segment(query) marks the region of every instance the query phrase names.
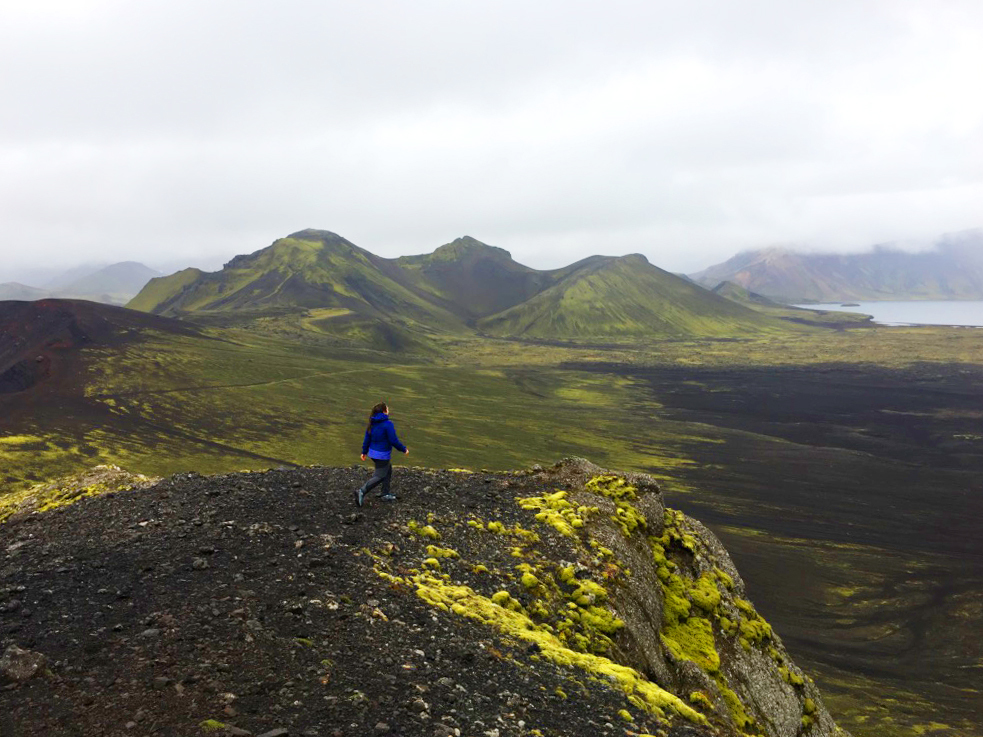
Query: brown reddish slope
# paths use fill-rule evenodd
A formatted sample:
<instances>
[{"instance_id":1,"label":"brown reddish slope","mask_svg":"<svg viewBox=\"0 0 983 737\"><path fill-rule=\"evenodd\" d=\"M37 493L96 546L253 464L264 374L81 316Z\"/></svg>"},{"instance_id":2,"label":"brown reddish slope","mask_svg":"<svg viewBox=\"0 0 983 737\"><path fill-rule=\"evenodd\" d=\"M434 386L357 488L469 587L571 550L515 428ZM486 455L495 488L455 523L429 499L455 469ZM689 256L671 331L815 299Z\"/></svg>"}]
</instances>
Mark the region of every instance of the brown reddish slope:
<instances>
[{"instance_id":1,"label":"brown reddish slope","mask_svg":"<svg viewBox=\"0 0 983 737\"><path fill-rule=\"evenodd\" d=\"M76 374L79 348L94 345L119 345L139 337L146 330L189 334L198 333L195 329L173 320L116 307L84 301L48 299L30 302L22 301L0 302L0 395L20 392L48 382L59 384Z\"/></svg>"}]
</instances>

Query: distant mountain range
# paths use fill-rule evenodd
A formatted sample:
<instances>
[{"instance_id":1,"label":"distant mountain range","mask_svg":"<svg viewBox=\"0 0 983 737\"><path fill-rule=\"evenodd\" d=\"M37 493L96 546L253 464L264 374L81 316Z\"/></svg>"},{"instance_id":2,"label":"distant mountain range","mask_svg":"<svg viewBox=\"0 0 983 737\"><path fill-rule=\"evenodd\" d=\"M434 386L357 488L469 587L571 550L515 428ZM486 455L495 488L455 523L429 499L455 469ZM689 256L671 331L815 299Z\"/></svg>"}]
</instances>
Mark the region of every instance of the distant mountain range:
<instances>
[{"instance_id":1,"label":"distant mountain range","mask_svg":"<svg viewBox=\"0 0 983 737\"><path fill-rule=\"evenodd\" d=\"M110 304L123 305L135 296L151 278L161 276L160 272L136 262L123 262L101 267L77 267L53 278L42 288L30 286L15 282L0 283L0 300L24 300L28 301L49 298L82 299Z\"/></svg>"},{"instance_id":2,"label":"distant mountain range","mask_svg":"<svg viewBox=\"0 0 983 737\"><path fill-rule=\"evenodd\" d=\"M618 257L594 256L557 270L539 271L515 262L507 251L464 236L427 254L389 259L379 257L326 230L305 230L290 235L257 252L232 259L220 272L210 273L190 269L150 281L128 307L161 315L203 318L248 317L306 310L305 327L336 335L383 334L390 343L413 339L404 332L428 333L473 330L494 336L543 340L611 336L663 337L728 336L754 331L787 329L787 325L653 266L641 255Z\"/></svg>"},{"instance_id":3,"label":"distant mountain range","mask_svg":"<svg viewBox=\"0 0 983 737\"><path fill-rule=\"evenodd\" d=\"M46 298L51 296L51 292L16 282L8 282L6 283L0 283L0 301L8 300L31 301Z\"/></svg>"},{"instance_id":4,"label":"distant mountain range","mask_svg":"<svg viewBox=\"0 0 983 737\"><path fill-rule=\"evenodd\" d=\"M728 281L761 295L784 302L840 302L850 300L918 300L983 299L983 228L943 236L930 250L913 253L882 245L865 254L805 254L781 248L773 248L743 252L725 262L691 275L692 280L712 289L722 282Z\"/></svg>"}]
</instances>

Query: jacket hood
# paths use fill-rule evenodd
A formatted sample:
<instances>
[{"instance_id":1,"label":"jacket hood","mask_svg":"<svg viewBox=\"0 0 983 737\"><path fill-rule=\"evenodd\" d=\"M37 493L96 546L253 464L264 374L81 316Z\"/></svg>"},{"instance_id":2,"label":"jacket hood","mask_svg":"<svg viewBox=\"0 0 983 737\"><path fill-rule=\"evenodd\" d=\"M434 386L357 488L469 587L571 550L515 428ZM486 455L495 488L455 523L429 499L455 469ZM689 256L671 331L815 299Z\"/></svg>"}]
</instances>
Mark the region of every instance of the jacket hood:
<instances>
[{"instance_id":1,"label":"jacket hood","mask_svg":"<svg viewBox=\"0 0 983 737\"><path fill-rule=\"evenodd\" d=\"M377 413L371 417L371 424L375 425L388 420L389 418L387 414L383 413Z\"/></svg>"}]
</instances>

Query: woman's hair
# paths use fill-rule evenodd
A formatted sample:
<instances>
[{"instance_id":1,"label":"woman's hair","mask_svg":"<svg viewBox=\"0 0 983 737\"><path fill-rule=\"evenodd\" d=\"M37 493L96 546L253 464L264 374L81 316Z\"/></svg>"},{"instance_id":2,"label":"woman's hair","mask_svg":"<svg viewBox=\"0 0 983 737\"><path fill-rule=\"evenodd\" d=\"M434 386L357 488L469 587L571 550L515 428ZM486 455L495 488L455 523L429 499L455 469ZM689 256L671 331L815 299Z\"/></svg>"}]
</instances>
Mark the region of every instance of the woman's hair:
<instances>
[{"instance_id":1,"label":"woman's hair","mask_svg":"<svg viewBox=\"0 0 983 737\"><path fill-rule=\"evenodd\" d=\"M371 420L376 414L383 413L388 413L388 407L385 402L381 402L374 405L369 415L369 418L366 430L368 431L371 430L372 424Z\"/></svg>"}]
</instances>

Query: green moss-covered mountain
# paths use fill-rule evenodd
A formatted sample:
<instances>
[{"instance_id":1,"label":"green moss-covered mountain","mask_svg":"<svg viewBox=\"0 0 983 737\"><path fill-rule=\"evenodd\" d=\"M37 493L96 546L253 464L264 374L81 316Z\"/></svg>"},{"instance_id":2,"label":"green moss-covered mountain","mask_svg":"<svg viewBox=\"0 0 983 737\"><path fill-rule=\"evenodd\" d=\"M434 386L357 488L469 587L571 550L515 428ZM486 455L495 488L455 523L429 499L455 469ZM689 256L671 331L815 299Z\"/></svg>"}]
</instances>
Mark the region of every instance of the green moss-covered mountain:
<instances>
[{"instance_id":1,"label":"green moss-covered mountain","mask_svg":"<svg viewBox=\"0 0 983 737\"><path fill-rule=\"evenodd\" d=\"M466 236L438 248L431 254L402 257L396 260L400 275L465 319L474 319L497 313L529 299L553 283L552 273L539 271L517 263L506 250L484 244L470 237Z\"/></svg>"},{"instance_id":2,"label":"green moss-covered mountain","mask_svg":"<svg viewBox=\"0 0 983 737\"><path fill-rule=\"evenodd\" d=\"M800 254L780 247L743 252L724 262L690 276L710 289L723 281L729 281L764 296L784 302L831 302L856 300L983 299L983 228L943 236L931 250L912 253L885 246L860 254Z\"/></svg>"},{"instance_id":3,"label":"green moss-covered mountain","mask_svg":"<svg viewBox=\"0 0 983 737\"><path fill-rule=\"evenodd\" d=\"M330 232L307 230L278 240L269 247L248 255L236 256L220 272L208 273L188 269L172 276L154 280L130 303L130 307L165 315L202 311L248 311L280 307L327 308L383 317L394 313L425 322L438 324L454 322L451 315L388 274L379 258Z\"/></svg>"},{"instance_id":4,"label":"green moss-covered mountain","mask_svg":"<svg viewBox=\"0 0 983 737\"><path fill-rule=\"evenodd\" d=\"M480 329L494 335L545 339L590 336L720 336L782 328L743 306L717 296L698 286L649 264L643 255L635 254L623 257L591 257L569 267L556 277L553 285L526 301L479 322Z\"/></svg>"},{"instance_id":5,"label":"green moss-covered mountain","mask_svg":"<svg viewBox=\"0 0 983 737\"><path fill-rule=\"evenodd\" d=\"M379 338L392 347L418 346L429 336L479 331L498 336L549 340L607 336L643 337L729 336L751 332L788 329L781 323L718 296L648 263L642 256L592 257L558 270L538 271L515 262L508 252L465 236L428 254L389 259L379 257L328 231L304 230L286 237L255 253L234 258L220 272L206 273L191 269L151 281L128 307L168 316L193 316L198 320L265 319L277 314L281 329L316 331L326 335L377 342Z\"/></svg>"}]
</instances>

